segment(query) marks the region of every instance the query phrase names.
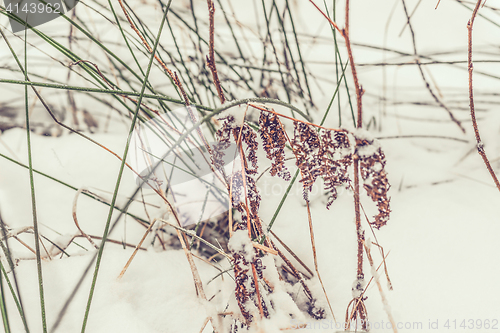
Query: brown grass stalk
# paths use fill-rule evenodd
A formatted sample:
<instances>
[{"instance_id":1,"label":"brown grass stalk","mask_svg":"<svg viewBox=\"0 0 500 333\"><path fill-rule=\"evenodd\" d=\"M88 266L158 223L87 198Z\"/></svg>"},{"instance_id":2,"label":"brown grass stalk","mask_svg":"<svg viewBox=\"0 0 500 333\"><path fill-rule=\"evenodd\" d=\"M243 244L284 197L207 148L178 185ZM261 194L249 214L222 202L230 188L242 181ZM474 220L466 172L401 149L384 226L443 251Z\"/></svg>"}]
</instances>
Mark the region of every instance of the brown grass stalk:
<instances>
[{"instance_id":1,"label":"brown grass stalk","mask_svg":"<svg viewBox=\"0 0 500 333\"><path fill-rule=\"evenodd\" d=\"M182 84L178 78L176 73L172 72L160 58L157 54L153 54L155 59L169 76L177 87L183 98L186 106L190 105L189 99L188 99L187 95L184 90ZM141 40L144 45L150 54L153 50L149 44L136 27L132 20L131 20L129 15L123 4L122 0L118 0L120 6L125 16L131 27Z\"/></svg>"},{"instance_id":2,"label":"brown grass stalk","mask_svg":"<svg viewBox=\"0 0 500 333\"><path fill-rule=\"evenodd\" d=\"M216 88L221 104L222 104L226 101L223 90L221 86L215 62L214 41L214 18L215 8L214 4L212 0L207 0L207 2L209 13L209 33L210 37L209 46L209 55L206 57L208 66L212 73L213 79L214 84Z\"/></svg>"},{"instance_id":3,"label":"brown grass stalk","mask_svg":"<svg viewBox=\"0 0 500 333\"><path fill-rule=\"evenodd\" d=\"M176 227L176 232L182 247L184 251L191 269L192 274L198 297L200 297L203 301L207 301L206 295L204 291L202 281L193 258L193 256L189 249L187 240L185 235L181 234L180 230ZM174 217L178 225L181 226L181 224L177 213L171 203L167 200L164 194L162 197L167 204L169 208L170 212ZM213 330L216 333L218 333L218 324L216 325L214 318L210 317L210 320L212 324Z\"/></svg>"},{"instance_id":4,"label":"brown grass stalk","mask_svg":"<svg viewBox=\"0 0 500 333\"><path fill-rule=\"evenodd\" d=\"M354 83L355 87L357 106L357 128L362 128L362 96L363 92L362 88L359 83L355 64L351 47L349 32L349 24L350 20L349 19L350 15L349 10L349 0L346 0L345 19L345 27L342 31L342 35L345 40L347 51L352 73Z\"/></svg>"},{"instance_id":5,"label":"brown grass stalk","mask_svg":"<svg viewBox=\"0 0 500 333\"><path fill-rule=\"evenodd\" d=\"M76 193L74 198L73 205L72 214L74 222L77 228L80 232L82 236L84 236L95 249L99 249L99 247L93 242L92 238L85 233L81 228L79 225L77 217L77 203L79 195L83 190L83 188L80 188Z\"/></svg>"},{"instance_id":6,"label":"brown grass stalk","mask_svg":"<svg viewBox=\"0 0 500 333\"><path fill-rule=\"evenodd\" d=\"M314 274L309 268L282 240L271 230L268 231L273 235L273 236L290 254L300 264L304 267L311 277L315 275ZM280 256L284 257L284 255L282 253ZM280 253L282 252L278 250L279 254ZM276 248L274 245L274 244L272 245Z\"/></svg>"},{"instance_id":7,"label":"brown grass stalk","mask_svg":"<svg viewBox=\"0 0 500 333\"><path fill-rule=\"evenodd\" d=\"M311 243L313 252L314 264L318 279L320 283L326 299L331 312L333 318L336 323L336 319L330 302L325 288L320 275L318 266L316 250L314 236L312 221L309 202L306 202L308 217L309 226Z\"/></svg>"},{"instance_id":8,"label":"brown grass stalk","mask_svg":"<svg viewBox=\"0 0 500 333\"><path fill-rule=\"evenodd\" d=\"M355 172L354 173L354 187L355 195L354 193L355 212L355 216L357 236L358 241L357 266L357 279L364 279L363 266L363 250L364 232L361 228L360 200L359 193L359 175L357 171L359 168L359 162L357 157L355 155L353 163Z\"/></svg>"},{"instance_id":9,"label":"brown grass stalk","mask_svg":"<svg viewBox=\"0 0 500 333\"><path fill-rule=\"evenodd\" d=\"M478 152L481 156L485 165L493 180L498 190L500 191L500 183L486 155L484 148L484 144L482 143L479 131L475 114L474 104L473 83L473 71L472 48L472 32L473 24L482 1L483 0L478 0L472 14L472 16L467 25L468 33L468 73L469 75L468 80L469 90L470 112L475 135L477 143L477 148Z\"/></svg>"},{"instance_id":10,"label":"brown grass stalk","mask_svg":"<svg viewBox=\"0 0 500 333\"><path fill-rule=\"evenodd\" d=\"M134 251L122 270L117 278L117 279L121 279L125 273L135 256L145 240L151 229L155 223L156 221L156 219L154 219L150 224L147 229L140 241L137 245Z\"/></svg>"}]
</instances>

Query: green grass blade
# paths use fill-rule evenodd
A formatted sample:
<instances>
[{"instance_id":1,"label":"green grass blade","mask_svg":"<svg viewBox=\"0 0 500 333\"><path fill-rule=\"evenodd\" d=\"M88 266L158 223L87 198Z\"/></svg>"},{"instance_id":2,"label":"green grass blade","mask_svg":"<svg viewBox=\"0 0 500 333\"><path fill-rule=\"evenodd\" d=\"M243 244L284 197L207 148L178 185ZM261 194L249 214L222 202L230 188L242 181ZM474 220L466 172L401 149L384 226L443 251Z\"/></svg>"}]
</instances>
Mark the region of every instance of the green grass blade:
<instances>
[{"instance_id":1,"label":"green grass blade","mask_svg":"<svg viewBox=\"0 0 500 333\"><path fill-rule=\"evenodd\" d=\"M130 128L121 165L112 200L104 232L102 237L102 241L98 253L93 278L83 321L81 333L84 333L86 328L92 299L95 289L96 282L102 256L109 230L112 215L120 184L132 135L138 115L138 114L145 90L148 77L150 73L154 58L157 49L164 24L165 23L169 7L172 0L170 0L165 10L153 50L151 55L146 73L141 90L141 92Z\"/></svg>"},{"instance_id":2,"label":"green grass blade","mask_svg":"<svg viewBox=\"0 0 500 333\"><path fill-rule=\"evenodd\" d=\"M34 235L38 279L39 287L39 292L42 323L42 329L44 333L47 333L46 317L45 302L44 298L43 281L40 251L40 239L38 227L35 191L33 172L33 167L30 128L28 93L28 86L25 84L25 108L26 130L28 157L28 164L30 181L31 197ZM24 52L24 68L25 80L29 82L28 75L27 45L27 27L25 27Z\"/></svg>"},{"instance_id":3,"label":"green grass blade","mask_svg":"<svg viewBox=\"0 0 500 333\"><path fill-rule=\"evenodd\" d=\"M10 326L5 301L3 280L3 276L1 274L0 277L0 310L2 317L2 321L4 328L5 333L10 333ZM3 273L3 266L1 262L0 263L0 268Z\"/></svg>"}]
</instances>

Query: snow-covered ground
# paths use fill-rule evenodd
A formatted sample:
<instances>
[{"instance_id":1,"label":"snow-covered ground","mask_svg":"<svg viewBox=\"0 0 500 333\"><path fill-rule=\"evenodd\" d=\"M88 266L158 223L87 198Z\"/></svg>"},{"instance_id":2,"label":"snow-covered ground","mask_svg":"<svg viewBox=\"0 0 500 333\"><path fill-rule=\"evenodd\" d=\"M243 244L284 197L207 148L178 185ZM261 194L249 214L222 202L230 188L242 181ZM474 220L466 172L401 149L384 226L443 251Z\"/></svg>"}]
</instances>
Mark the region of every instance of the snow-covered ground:
<instances>
[{"instance_id":1,"label":"snow-covered ground","mask_svg":"<svg viewBox=\"0 0 500 333\"><path fill-rule=\"evenodd\" d=\"M379 130L371 129L372 134L379 138L387 159L392 214L389 223L373 235L366 224L366 237L384 247L389 275L395 290L387 290L385 274L379 273L388 305L400 332L494 332L500 328L500 285L496 282L499 275L500 195L476 150L467 108L467 64L430 65L424 67L429 80L468 131L464 136L445 111L436 105L421 106L418 102L433 102L415 66L370 66L359 66L359 79L365 91L365 119L377 118ZM189 265L182 249L161 250L158 245L139 252L123 277L116 279L133 251L132 247L109 243L105 249L86 332L199 332L207 315L213 311L224 312L228 301L234 310L234 281L227 274L207 283L222 270L230 268L228 261L220 260L217 269L195 258L208 299L216 295L208 305L197 298ZM328 211L325 207L326 198L316 186L311 205L319 269L337 321L337 327L330 314L322 322L305 317L301 322L309 325L296 332L340 332L356 271L356 239L352 193L344 190ZM79 189L88 189L110 202L120 166L119 160L101 148L74 134L65 133L57 138L32 134L33 165L35 169ZM363 64L383 62L413 62L414 57L371 49L359 45L372 45L414 54L408 28L398 37L406 21L400 2L357 1L352 4L351 34L356 62ZM412 18L418 51L437 60L466 60L466 24L471 12L454 1L443 1L436 11L434 1L422 1ZM42 263L48 326L50 333L60 311L97 251L83 238L76 239L86 250L73 244L68 248L70 257L60 255ZM72 217L75 190L42 175L35 174L36 201L40 233L56 243L64 244L71 235L79 234ZM30 183L27 169L0 157L0 211L3 221L13 229L32 226ZM314 267L306 212L299 183L295 184L272 229L310 268ZM500 113L497 102L500 80L477 73L474 78L479 124L486 151L496 171L500 172ZM42 332L35 256L11 238L14 257L20 259L16 271L30 332ZM333 45L322 41L305 48L304 56L320 80L321 89L314 93L319 111L314 118L319 123L334 90L335 76ZM80 194L76 211L80 227L90 235L102 235L109 206ZM478 17L474 30L475 59L498 60L500 37L497 26ZM92 274L87 274L69 306L56 332L75 332L81 329ZM263 198L260 213L265 224L270 221L287 186L287 182L264 175L258 183ZM0 153L27 166L26 132L18 127L0 134ZM292 5L301 14L297 21L301 31L331 39L331 32L327 24L306 0ZM375 281L366 290L366 304L372 332L392 332ZM126 126L116 121L110 130L88 135L121 156L128 135ZM127 216L110 235L111 239L136 245L146 229ZM122 207L136 187L132 172L125 170L117 202ZM159 217L165 210L160 199L145 189L150 218ZM24 331L12 298L8 292L6 299L13 333ZM265 323L265 332L273 332L298 323L282 319ZM500 67L492 62L475 64L474 70L500 76ZM233 4L243 24L250 25L253 17L243 15L250 3ZM131 213L147 219L143 203L135 202L130 209ZM335 109L326 120L327 127L338 127L338 117ZM314 278L313 286L322 305L326 305L318 280ZM1 100L7 100L11 87L1 83L0 91ZM344 119L350 121L348 104L344 94L342 104ZM67 27L64 22L50 22L47 31L54 33L57 25ZM378 250L372 244L375 266L382 262ZM362 199L369 216L373 215L372 202ZM151 20L161 20L152 5L149 9ZM23 234L19 238L33 245L32 234ZM384 138L410 135L440 136L444 138L417 137ZM411 12L418 1L406 1ZM371 278L369 264L365 263L366 278ZM2 57L8 57L8 48L1 48ZM485 10L485 14L499 22L498 17ZM293 161L287 161L288 168L295 171ZM194 2L205 10L205 1ZM209 323L203 332L212 332ZM154 77L153 83L167 79Z\"/></svg>"}]
</instances>

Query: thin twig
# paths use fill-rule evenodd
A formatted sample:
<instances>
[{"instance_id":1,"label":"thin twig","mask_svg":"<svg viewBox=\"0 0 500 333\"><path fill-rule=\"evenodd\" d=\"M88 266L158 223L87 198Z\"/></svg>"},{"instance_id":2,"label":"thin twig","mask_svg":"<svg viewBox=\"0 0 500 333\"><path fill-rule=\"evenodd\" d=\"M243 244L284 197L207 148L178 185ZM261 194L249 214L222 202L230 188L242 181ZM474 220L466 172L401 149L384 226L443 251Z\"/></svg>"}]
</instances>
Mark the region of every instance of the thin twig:
<instances>
[{"instance_id":1,"label":"thin twig","mask_svg":"<svg viewBox=\"0 0 500 333\"><path fill-rule=\"evenodd\" d=\"M337 31L343 35L343 31L339 28L337 24L330 19L313 1L314 0L309 0L314 6L329 22Z\"/></svg>"},{"instance_id":2,"label":"thin twig","mask_svg":"<svg viewBox=\"0 0 500 333\"><path fill-rule=\"evenodd\" d=\"M468 61L469 83L469 89L470 111L472 121L475 135L477 143L477 148L478 152L481 156L485 164L488 171L493 179L494 183L500 192L500 183L487 157L484 149L484 145L481 140L475 115L473 93L473 81L472 83L473 75L472 46L472 32L473 24L479 8L481 4L482 0L478 0L475 7L471 18L468 22L467 26L468 32Z\"/></svg>"},{"instance_id":3,"label":"thin twig","mask_svg":"<svg viewBox=\"0 0 500 333\"><path fill-rule=\"evenodd\" d=\"M450 109L444 104L434 92L431 87L423 71L422 67L418 58L419 56L417 52L415 34L410 20L410 16L407 10L405 0L402 0L403 6L404 11L407 18L407 23L411 33L412 40L414 52L414 56L417 57L416 62L418 68L425 85L427 89L433 98L440 107L446 110L451 120L456 123L463 133L467 133L465 129L461 123L454 115Z\"/></svg>"},{"instance_id":4,"label":"thin twig","mask_svg":"<svg viewBox=\"0 0 500 333\"><path fill-rule=\"evenodd\" d=\"M134 251L127 262L117 278L117 279L121 279L125 273L132 261L137 253L139 249L142 245L144 241L149 233L153 225L155 224L156 220L156 219L151 222L143 236L140 241L137 245Z\"/></svg>"},{"instance_id":5,"label":"thin twig","mask_svg":"<svg viewBox=\"0 0 500 333\"><path fill-rule=\"evenodd\" d=\"M349 0L346 0L345 27L342 31L342 36L344 37L348 54L350 64L354 82L356 95L358 116L357 119L357 128L362 128L362 97L363 91L359 83L355 64L352 52L349 33Z\"/></svg>"},{"instance_id":6,"label":"thin twig","mask_svg":"<svg viewBox=\"0 0 500 333\"><path fill-rule=\"evenodd\" d=\"M371 248L365 244L367 243L363 243L366 254L372 270L373 277L376 283L384 306L383 307L386 312L390 322L391 322L393 331L395 333L397 333L397 327L389 307L387 303L387 300L383 291L377 271L375 269L373 260L371 254L370 249ZM385 258L384 261L385 263Z\"/></svg>"},{"instance_id":7,"label":"thin twig","mask_svg":"<svg viewBox=\"0 0 500 333\"><path fill-rule=\"evenodd\" d=\"M215 63L214 48L214 16L215 8L214 4L212 0L207 0L208 7L209 13L209 32L210 36L209 49L209 56L206 57L208 66L212 73L214 85L215 85L221 104L224 104L225 100L226 100L221 86L216 67Z\"/></svg>"},{"instance_id":8,"label":"thin twig","mask_svg":"<svg viewBox=\"0 0 500 333\"><path fill-rule=\"evenodd\" d=\"M307 209L309 226L310 236L313 254L315 269L318 279L321 285L326 299L334 320L336 323L336 319L331 305L325 288L320 275L318 266L316 250L312 221L309 202L306 201L306 205Z\"/></svg>"},{"instance_id":9,"label":"thin twig","mask_svg":"<svg viewBox=\"0 0 500 333\"><path fill-rule=\"evenodd\" d=\"M176 229L177 230L181 231L186 234L199 240L222 255L232 261L232 257L223 251L204 239L195 234L194 231L183 228L167 221L162 219L159 220L159 221L168 225Z\"/></svg>"},{"instance_id":10,"label":"thin twig","mask_svg":"<svg viewBox=\"0 0 500 333\"><path fill-rule=\"evenodd\" d=\"M87 235L81 228L79 225L77 217L77 203L79 195L83 190L83 188L80 188L75 194L73 205L72 214L74 222L77 228L84 237L93 245L95 249L99 249L99 247L93 242L92 238Z\"/></svg>"}]
</instances>

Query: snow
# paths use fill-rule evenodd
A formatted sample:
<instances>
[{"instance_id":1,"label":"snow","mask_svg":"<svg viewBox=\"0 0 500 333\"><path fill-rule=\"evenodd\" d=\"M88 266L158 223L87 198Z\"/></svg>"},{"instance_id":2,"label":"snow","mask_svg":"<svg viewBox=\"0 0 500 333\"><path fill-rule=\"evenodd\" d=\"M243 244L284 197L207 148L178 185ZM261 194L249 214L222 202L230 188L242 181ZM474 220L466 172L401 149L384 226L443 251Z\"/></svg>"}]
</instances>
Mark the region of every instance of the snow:
<instances>
[{"instance_id":1,"label":"snow","mask_svg":"<svg viewBox=\"0 0 500 333\"><path fill-rule=\"evenodd\" d=\"M237 252L244 257L247 263L253 262L254 255L254 251L252 243L248 235L248 230L238 230L233 233L233 235L230 239L228 244L228 248L233 252Z\"/></svg>"}]
</instances>

